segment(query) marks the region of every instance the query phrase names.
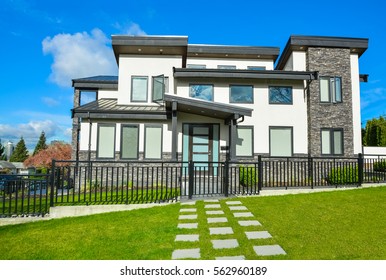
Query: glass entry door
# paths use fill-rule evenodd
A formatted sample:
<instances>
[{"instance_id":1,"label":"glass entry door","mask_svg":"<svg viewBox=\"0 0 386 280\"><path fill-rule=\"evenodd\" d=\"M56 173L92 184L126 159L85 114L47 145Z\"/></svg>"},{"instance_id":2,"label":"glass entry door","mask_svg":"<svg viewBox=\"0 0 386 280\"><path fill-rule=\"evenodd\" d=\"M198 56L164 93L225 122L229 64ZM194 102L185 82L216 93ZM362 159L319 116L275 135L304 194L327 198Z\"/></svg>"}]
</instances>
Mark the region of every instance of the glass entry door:
<instances>
[{"instance_id":1,"label":"glass entry door","mask_svg":"<svg viewBox=\"0 0 386 280\"><path fill-rule=\"evenodd\" d=\"M189 128L190 147L189 148L189 160L192 160L194 162L198 162L196 166L207 166L207 163L213 161L212 153L213 147L213 126L205 124L192 124Z\"/></svg>"}]
</instances>

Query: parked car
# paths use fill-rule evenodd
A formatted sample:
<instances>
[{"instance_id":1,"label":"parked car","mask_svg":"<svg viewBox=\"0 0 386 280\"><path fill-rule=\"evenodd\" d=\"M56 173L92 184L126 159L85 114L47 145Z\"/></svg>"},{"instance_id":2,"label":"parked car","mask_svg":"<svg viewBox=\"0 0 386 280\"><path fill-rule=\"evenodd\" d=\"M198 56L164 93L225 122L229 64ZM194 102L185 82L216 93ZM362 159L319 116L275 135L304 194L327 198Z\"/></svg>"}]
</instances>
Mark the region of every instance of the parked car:
<instances>
[{"instance_id":1,"label":"parked car","mask_svg":"<svg viewBox=\"0 0 386 280\"><path fill-rule=\"evenodd\" d=\"M22 177L18 175L0 174L0 191L2 191L8 194L15 192L23 186L24 186L22 179Z\"/></svg>"},{"instance_id":2,"label":"parked car","mask_svg":"<svg viewBox=\"0 0 386 280\"><path fill-rule=\"evenodd\" d=\"M29 195L33 196L36 195L46 195L47 193L47 185L46 181L37 181L35 182L31 182L28 187L29 191Z\"/></svg>"}]
</instances>

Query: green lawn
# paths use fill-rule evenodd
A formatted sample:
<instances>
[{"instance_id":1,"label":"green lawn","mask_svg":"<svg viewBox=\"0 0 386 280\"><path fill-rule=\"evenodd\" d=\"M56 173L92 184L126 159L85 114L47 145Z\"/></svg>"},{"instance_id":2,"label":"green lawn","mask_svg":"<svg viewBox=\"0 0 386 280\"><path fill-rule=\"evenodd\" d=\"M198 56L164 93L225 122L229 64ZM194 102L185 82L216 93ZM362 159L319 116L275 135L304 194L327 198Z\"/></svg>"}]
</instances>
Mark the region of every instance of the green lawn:
<instances>
[{"instance_id":1,"label":"green lawn","mask_svg":"<svg viewBox=\"0 0 386 280\"><path fill-rule=\"evenodd\" d=\"M288 252L286 256L274 257L276 259L386 259L386 187L378 187L345 191L268 197L248 197L238 198L255 216L262 224L262 230L268 230L273 237L269 244L279 244ZM180 205L176 203L161 207L81 217L60 219L33 223L0 227L0 259L161 259L170 259L173 250L179 247L174 242L175 234L184 233L177 229ZM200 244L202 259L213 259L213 252L207 230L200 228ZM252 249L252 245L243 234L235 234L247 259L257 259ZM206 221L202 202L196 202L200 225ZM225 211L229 222L236 231L238 225L229 211Z\"/></svg>"}]
</instances>

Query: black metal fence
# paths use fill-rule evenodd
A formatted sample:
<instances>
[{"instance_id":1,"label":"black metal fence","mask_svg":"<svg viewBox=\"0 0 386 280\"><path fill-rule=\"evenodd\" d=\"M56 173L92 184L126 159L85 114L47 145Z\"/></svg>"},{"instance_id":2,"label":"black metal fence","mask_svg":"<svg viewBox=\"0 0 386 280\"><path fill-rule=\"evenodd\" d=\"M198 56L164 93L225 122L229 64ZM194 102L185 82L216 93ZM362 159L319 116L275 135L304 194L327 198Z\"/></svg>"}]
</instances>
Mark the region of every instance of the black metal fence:
<instances>
[{"instance_id":1,"label":"black metal fence","mask_svg":"<svg viewBox=\"0 0 386 280\"><path fill-rule=\"evenodd\" d=\"M363 183L375 183L386 182L386 156L380 156L367 158L360 155L356 158L296 157L267 157L259 156L256 161L244 162L169 162L127 161L123 162L111 161L86 162L78 161L53 161L50 174L42 175L0 175L0 216L5 217L17 215L23 216L32 215L44 215L48 213L50 206L65 205L152 203L158 203L168 201L176 201L181 197L190 198L200 196L223 195L247 195L258 194L263 190L272 189L336 187L351 185L359 186Z\"/></svg>"}]
</instances>

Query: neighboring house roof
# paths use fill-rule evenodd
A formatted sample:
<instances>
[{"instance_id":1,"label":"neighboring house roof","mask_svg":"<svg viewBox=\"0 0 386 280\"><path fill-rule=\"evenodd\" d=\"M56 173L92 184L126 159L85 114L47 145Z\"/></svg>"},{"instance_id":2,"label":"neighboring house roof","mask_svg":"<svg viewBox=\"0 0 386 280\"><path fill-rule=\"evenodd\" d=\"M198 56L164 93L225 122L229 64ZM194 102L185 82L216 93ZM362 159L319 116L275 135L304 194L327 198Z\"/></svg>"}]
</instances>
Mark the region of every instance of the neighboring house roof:
<instances>
[{"instance_id":1,"label":"neighboring house roof","mask_svg":"<svg viewBox=\"0 0 386 280\"><path fill-rule=\"evenodd\" d=\"M12 162L12 163L15 167L17 169L25 169L24 163L22 162Z\"/></svg>"},{"instance_id":2,"label":"neighboring house roof","mask_svg":"<svg viewBox=\"0 0 386 280\"><path fill-rule=\"evenodd\" d=\"M0 169L16 169L16 166L13 164L9 162L5 161L0 161Z\"/></svg>"},{"instance_id":3,"label":"neighboring house roof","mask_svg":"<svg viewBox=\"0 0 386 280\"><path fill-rule=\"evenodd\" d=\"M99 75L101 76L96 76L83 78L75 79L72 80L72 86L76 88L80 88L99 89L118 89L118 76L113 76Z\"/></svg>"},{"instance_id":4,"label":"neighboring house roof","mask_svg":"<svg viewBox=\"0 0 386 280\"><path fill-rule=\"evenodd\" d=\"M269 79L292 80L313 80L318 79L318 72L296 71L268 70L255 70L233 69L206 69L184 68L174 68L174 77L177 78L230 78L253 79Z\"/></svg>"},{"instance_id":5,"label":"neighboring house roof","mask_svg":"<svg viewBox=\"0 0 386 280\"><path fill-rule=\"evenodd\" d=\"M368 38L355 38L341 37L319 36L304 36L292 35L289 39L277 64L276 69L283 69L291 54L295 50L301 51L305 50L309 47L337 48L344 48L349 49L353 53L357 53L359 57L367 50L368 46Z\"/></svg>"},{"instance_id":6,"label":"neighboring house roof","mask_svg":"<svg viewBox=\"0 0 386 280\"><path fill-rule=\"evenodd\" d=\"M117 99L101 99L91 102L79 107L72 109L72 117L79 117L87 119L167 119L167 113L165 107L159 106L152 106L144 105L146 106L132 105L121 105L117 103Z\"/></svg>"}]
</instances>

